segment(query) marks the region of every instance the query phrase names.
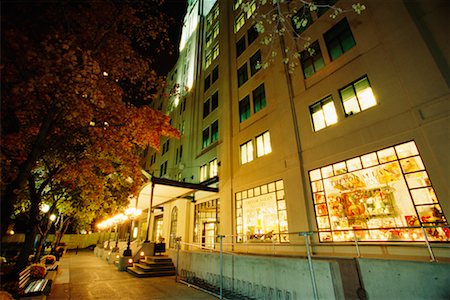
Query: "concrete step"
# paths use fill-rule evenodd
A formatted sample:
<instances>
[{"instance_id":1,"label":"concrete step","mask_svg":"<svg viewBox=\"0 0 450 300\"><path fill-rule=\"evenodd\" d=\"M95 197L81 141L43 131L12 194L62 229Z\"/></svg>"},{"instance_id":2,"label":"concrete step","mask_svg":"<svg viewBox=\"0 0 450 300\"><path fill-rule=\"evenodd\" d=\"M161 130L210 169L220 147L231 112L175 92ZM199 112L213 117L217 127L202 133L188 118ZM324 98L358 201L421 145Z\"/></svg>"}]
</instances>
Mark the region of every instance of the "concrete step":
<instances>
[{"instance_id":1,"label":"concrete step","mask_svg":"<svg viewBox=\"0 0 450 300\"><path fill-rule=\"evenodd\" d=\"M127 272L137 277L157 277L168 276L172 276L176 274L176 271L174 270L154 271L145 271L135 267L129 267L128 269L127 267Z\"/></svg>"},{"instance_id":2,"label":"concrete step","mask_svg":"<svg viewBox=\"0 0 450 300\"><path fill-rule=\"evenodd\" d=\"M136 263L135 262L134 267L140 269L144 271L153 272L169 270L175 270L175 268L173 264L163 265L153 266L155 265L149 265L140 263Z\"/></svg>"},{"instance_id":3,"label":"concrete step","mask_svg":"<svg viewBox=\"0 0 450 300\"><path fill-rule=\"evenodd\" d=\"M143 265L145 265L149 267L156 267L154 268L169 266L173 266L173 262L172 261L162 262L153 262L142 260L140 260L139 263Z\"/></svg>"},{"instance_id":4,"label":"concrete step","mask_svg":"<svg viewBox=\"0 0 450 300\"><path fill-rule=\"evenodd\" d=\"M146 256L140 261L151 262L157 263L166 262L172 262L172 259L166 256Z\"/></svg>"}]
</instances>

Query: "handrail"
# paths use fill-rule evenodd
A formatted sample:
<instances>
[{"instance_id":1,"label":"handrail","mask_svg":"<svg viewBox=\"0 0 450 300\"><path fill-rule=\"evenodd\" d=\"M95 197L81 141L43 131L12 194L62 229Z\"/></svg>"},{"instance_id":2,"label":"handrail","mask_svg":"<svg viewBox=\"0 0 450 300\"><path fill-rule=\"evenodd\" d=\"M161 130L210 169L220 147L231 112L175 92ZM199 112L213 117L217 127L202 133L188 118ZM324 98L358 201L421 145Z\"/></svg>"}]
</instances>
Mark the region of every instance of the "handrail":
<instances>
[{"instance_id":1,"label":"handrail","mask_svg":"<svg viewBox=\"0 0 450 300\"><path fill-rule=\"evenodd\" d=\"M201 249L199 250L213 252L219 254L219 290L220 294L218 296L223 299L224 288L223 285L223 254L238 255L242 252L234 250L233 246L269 246L301 246L306 248L306 253L308 261L309 271L311 278L311 285L314 299L318 299L318 290L314 271L313 264L311 247L344 245L348 246L351 241L327 243L313 243L311 238L316 234L327 232L353 232L353 240L356 250L357 257L361 257L360 244L357 233L362 231L379 230L411 230L420 229L423 234L423 239L417 239L411 243L403 243L403 246L414 247L425 246L429 253L432 262L437 262L436 258L427 235L426 229L433 228L450 228L450 225L433 226L429 225L427 226L395 227L383 228L362 228L335 230L319 230L296 232L291 232L273 233L273 235L282 234L304 236L304 244L296 243L283 243L273 240L264 243L257 243L249 242L248 238L245 242L238 242L224 243L224 239L240 237L246 235L217 235L216 238L219 239L219 243L215 242L213 247L207 247L200 243L194 243L182 242L180 237L176 238L177 245L176 266L176 280L178 280L179 268L179 264L181 245ZM224 251L224 246L232 246L230 251ZM445 243L449 243L449 237L446 231ZM375 245L372 241L363 244L366 245ZM219 250L215 249L217 244L220 245ZM390 241L383 241L382 245L386 245L384 244ZM450 243L449 246L444 248L450 248ZM380 245L379 240L377 244Z\"/></svg>"},{"instance_id":2,"label":"handrail","mask_svg":"<svg viewBox=\"0 0 450 300\"><path fill-rule=\"evenodd\" d=\"M379 228L363 228L332 230L318 230L295 232L288 232L272 233L273 236L281 235L291 235L302 236L307 233L311 238L309 242L311 247L344 246L349 246L352 242L356 251L356 257L361 257L361 246L376 246L380 245L387 246L426 247L432 262L437 261L432 248L450 248L448 235L444 241L438 241L434 242L429 240L427 236L426 229L439 228L450 228L449 225L436 226L429 225L425 226L393 227ZM223 252L228 254L239 253L243 251L235 251L235 247L241 248L243 246L247 247L246 253L253 253L247 248L262 247L267 247L269 246L273 248L273 255L275 252L275 247L291 247L300 246L304 247L306 243L281 242L273 239L267 240L252 240L248 238L251 235L239 235L234 234L230 235L222 235L222 246L232 250ZM423 236L404 243L399 243L399 240L382 240L366 241L358 239L358 233L373 230L387 230L422 230ZM339 232L353 232L353 238L349 240L336 241L332 242L318 242L311 237L324 232L336 233ZM208 251L218 251L213 248L220 244L215 242L213 247L206 247L198 243L192 243L180 242L184 245L199 248ZM238 237L247 237L244 241L240 242L236 241ZM231 242L224 242L232 238Z\"/></svg>"}]
</instances>

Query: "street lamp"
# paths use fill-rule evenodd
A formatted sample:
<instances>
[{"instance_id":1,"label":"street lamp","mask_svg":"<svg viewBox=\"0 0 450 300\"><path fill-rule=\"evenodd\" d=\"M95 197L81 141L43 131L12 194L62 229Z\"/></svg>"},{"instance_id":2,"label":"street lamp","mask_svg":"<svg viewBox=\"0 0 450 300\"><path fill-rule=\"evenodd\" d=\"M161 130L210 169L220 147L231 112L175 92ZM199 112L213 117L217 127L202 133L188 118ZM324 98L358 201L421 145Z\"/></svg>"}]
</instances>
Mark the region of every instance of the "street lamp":
<instances>
[{"instance_id":1,"label":"street lamp","mask_svg":"<svg viewBox=\"0 0 450 300\"><path fill-rule=\"evenodd\" d=\"M123 255L124 256L132 256L132 252L130 248L131 240L132 229L134 225L134 222L135 218L139 216L142 212L142 210L141 209L131 208L127 208L129 209L125 210L125 214L130 220L131 221L129 233L128 235L127 246L126 250L124 250Z\"/></svg>"}]
</instances>

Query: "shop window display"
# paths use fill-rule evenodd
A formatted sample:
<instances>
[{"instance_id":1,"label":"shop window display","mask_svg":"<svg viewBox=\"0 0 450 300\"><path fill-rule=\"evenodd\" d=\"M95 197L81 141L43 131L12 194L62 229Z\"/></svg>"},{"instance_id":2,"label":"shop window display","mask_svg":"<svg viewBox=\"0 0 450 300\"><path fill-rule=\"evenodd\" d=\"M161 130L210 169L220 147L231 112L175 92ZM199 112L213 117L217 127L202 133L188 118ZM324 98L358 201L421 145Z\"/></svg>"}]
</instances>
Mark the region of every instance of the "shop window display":
<instances>
[{"instance_id":1,"label":"shop window display","mask_svg":"<svg viewBox=\"0 0 450 300\"><path fill-rule=\"evenodd\" d=\"M411 142L384 149L318 169L309 172L317 223L321 242L342 241L352 241L356 238L360 241L424 241L424 230L429 241L448 241L450 237L448 228L443 227L447 222L415 143Z\"/></svg>"},{"instance_id":2,"label":"shop window display","mask_svg":"<svg viewBox=\"0 0 450 300\"><path fill-rule=\"evenodd\" d=\"M288 232L287 215L283 180L263 185L236 193L236 220L237 242L289 242Z\"/></svg>"}]
</instances>

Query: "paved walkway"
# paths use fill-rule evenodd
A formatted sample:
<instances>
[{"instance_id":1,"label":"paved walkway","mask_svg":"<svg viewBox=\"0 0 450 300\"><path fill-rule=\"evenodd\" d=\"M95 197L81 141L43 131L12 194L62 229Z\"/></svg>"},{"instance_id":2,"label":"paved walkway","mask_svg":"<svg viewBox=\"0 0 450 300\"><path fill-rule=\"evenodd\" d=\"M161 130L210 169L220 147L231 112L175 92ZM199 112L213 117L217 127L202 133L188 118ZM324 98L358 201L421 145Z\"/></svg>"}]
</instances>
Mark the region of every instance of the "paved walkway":
<instances>
[{"instance_id":1,"label":"paved walkway","mask_svg":"<svg viewBox=\"0 0 450 300\"><path fill-rule=\"evenodd\" d=\"M148 300L164 300L168 299L185 300L199 300L218 299L213 296L180 283L175 283L175 276L146 278L137 278L126 272L121 272L113 265L95 256L93 251L84 251L66 253L61 259L58 274L53 284L51 295L47 296L47 300L61 300L65 299L80 300L102 299L113 300L131 299Z\"/></svg>"}]
</instances>

